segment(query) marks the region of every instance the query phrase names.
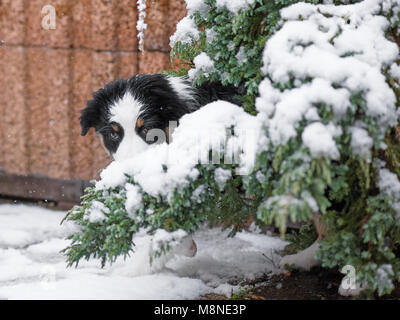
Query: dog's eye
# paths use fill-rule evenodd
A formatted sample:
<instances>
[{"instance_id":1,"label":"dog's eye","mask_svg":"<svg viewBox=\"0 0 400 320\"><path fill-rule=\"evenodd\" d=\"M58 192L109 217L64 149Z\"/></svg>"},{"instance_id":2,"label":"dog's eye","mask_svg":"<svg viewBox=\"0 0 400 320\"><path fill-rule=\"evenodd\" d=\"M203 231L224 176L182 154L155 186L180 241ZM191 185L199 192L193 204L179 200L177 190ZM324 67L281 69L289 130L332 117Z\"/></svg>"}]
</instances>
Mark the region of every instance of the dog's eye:
<instances>
[{"instance_id":1,"label":"dog's eye","mask_svg":"<svg viewBox=\"0 0 400 320\"><path fill-rule=\"evenodd\" d=\"M119 139L119 135L115 132L111 132L110 134L110 138L113 140L118 140Z\"/></svg>"},{"instance_id":2,"label":"dog's eye","mask_svg":"<svg viewBox=\"0 0 400 320\"><path fill-rule=\"evenodd\" d=\"M119 140L122 133L121 129L119 125L115 123L111 123L107 130L107 133L110 139L115 141Z\"/></svg>"}]
</instances>

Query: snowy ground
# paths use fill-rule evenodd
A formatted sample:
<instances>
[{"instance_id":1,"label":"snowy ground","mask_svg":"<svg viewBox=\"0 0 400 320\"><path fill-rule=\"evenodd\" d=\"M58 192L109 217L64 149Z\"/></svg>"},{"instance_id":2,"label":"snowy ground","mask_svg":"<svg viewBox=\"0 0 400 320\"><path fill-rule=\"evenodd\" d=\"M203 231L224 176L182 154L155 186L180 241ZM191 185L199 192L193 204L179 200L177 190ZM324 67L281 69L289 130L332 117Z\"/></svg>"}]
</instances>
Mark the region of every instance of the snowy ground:
<instances>
[{"instance_id":1,"label":"snowy ground","mask_svg":"<svg viewBox=\"0 0 400 320\"><path fill-rule=\"evenodd\" d=\"M177 256L171 258L165 263L158 262L154 267L149 266L148 251L151 237L139 234L135 239L137 251L127 260L120 259L114 264L101 269L97 260L82 262L78 268L66 268L65 257L58 252L67 246L69 242L63 239L74 229L72 225L59 225L65 213L47 210L42 208L19 205L0 205L0 299L156 299L195 299L206 293L221 293L229 295L239 289L227 283L235 280L255 278L276 269L264 255L277 261L279 257L273 254L273 250L281 250L287 244L279 239L255 233L243 232L238 234L233 238L226 238L227 233L217 229L199 231L194 237L198 247L198 254L193 258Z\"/></svg>"}]
</instances>

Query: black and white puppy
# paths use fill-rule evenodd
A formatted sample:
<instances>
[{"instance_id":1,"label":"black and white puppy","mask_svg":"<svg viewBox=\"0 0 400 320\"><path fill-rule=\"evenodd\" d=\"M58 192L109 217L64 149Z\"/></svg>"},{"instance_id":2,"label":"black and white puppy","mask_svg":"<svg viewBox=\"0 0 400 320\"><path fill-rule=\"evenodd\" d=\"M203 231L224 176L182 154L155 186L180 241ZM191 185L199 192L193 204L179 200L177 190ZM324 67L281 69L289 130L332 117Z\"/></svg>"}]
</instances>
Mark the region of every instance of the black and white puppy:
<instances>
[{"instance_id":1,"label":"black and white puppy","mask_svg":"<svg viewBox=\"0 0 400 320\"><path fill-rule=\"evenodd\" d=\"M190 113L211 102L222 99L239 105L238 91L235 87L222 85L218 83L206 83L197 88L192 87L191 82L179 77L172 77L160 74L145 74L143 75L136 75L129 79L120 79L106 85L93 94L93 100L87 101L87 108L81 111L80 121L82 129L82 136L86 135L92 126L100 138L107 152L117 161L123 160L145 150L153 143L168 141L169 135L169 122L176 122L185 114ZM154 133L163 132L165 139L159 134Z\"/></svg>"},{"instance_id":2,"label":"black and white puppy","mask_svg":"<svg viewBox=\"0 0 400 320\"><path fill-rule=\"evenodd\" d=\"M106 85L93 94L93 100L87 101L87 107L81 111L80 123L82 128L81 136L85 136L93 126L107 152L117 161L128 159L136 154L144 151L152 144L156 142L168 142L170 122L177 122L184 115L195 111L208 103L218 100L225 100L236 104L240 104L239 96L241 92L233 86L224 86L218 83L206 83L195 89L190 82L180 77L174 77L158 74L146 74L144 75L136 75L129 79L120 79ZM189 235L173 252L189 256L195 256L197 249L196 244Z\"/></svg>"}]
</instances>

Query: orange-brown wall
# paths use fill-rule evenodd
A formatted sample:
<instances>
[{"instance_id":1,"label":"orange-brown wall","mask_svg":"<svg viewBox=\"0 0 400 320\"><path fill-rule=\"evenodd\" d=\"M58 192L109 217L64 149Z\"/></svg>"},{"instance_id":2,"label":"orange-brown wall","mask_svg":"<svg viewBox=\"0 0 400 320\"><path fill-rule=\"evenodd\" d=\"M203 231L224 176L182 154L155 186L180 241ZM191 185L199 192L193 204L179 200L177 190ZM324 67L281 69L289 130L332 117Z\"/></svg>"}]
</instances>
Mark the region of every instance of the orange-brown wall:
<instances>
[{"instance_id":1,"label":"orange-brown wall","mask_svg":"<svg viewBox=\"0 0 400 320\"><path fill-rule=\"evenodd\" d=\"M136 0L0 0L0 170L15 174L34 174L63 179L89 179L96 178L100 170L110 161L92 131L87 137L80 137L79 113L93 92L108 82L121 77L128 77L137 73L152 73L170 68L169 55L169 37L174 32L176 23L186 14L184 0L147 0L146 21L148 27L145 33L145 53L138 52L136 24L137 19ZM46 30L42 28L42 7L49 4L55 7L57 15L57 30Z\"/></svg>"}]
</instances>

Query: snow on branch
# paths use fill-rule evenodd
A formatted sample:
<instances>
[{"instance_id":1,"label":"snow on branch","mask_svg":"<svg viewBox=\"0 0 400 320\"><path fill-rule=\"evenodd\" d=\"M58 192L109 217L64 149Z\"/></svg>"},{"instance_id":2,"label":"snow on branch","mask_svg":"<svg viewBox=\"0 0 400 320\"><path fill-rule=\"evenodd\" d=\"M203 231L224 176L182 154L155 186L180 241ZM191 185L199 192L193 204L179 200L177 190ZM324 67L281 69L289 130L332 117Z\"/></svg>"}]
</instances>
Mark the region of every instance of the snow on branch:
<instances>
[{"instance_id":1,"label":"snow on branch","mask_svg":"<svg viewBox=\"0 0 400 320\"><path fill-rule=\"evenodd\" d=\"M260 95L256 103L258 111L267 115L269 119L267 125L272 142L276 145L288 143L289 139L296 137L302 120L308 123L303 134L303 142L309 149L313 156L325 156L329 158L337 158L338 154L333 139L344 134L347 129L341 124L352 107L350 99L358 94L365 103L365 116L377 122L379 130L379 137L375 137L376 142L381 141L387 129L398 122L398 112L396 108L396 98L382 73L383 68L392 66L392 70L397 70L394 65L399 53L396 44L386 39L385 32L390 25L385 17L378 15L380 10L379 1L367 0L356 4L343 6L315 5L299 3L282 10L281 14L285 22L281 29L267 42L263 57L264 65L262 69L263 73L268 76L260 85ZM368 137L366 120L359 118L351 129L353 151L368 159L373 137ZM324 105L331 110L335 117L332 122L323 124L317 110L318 105ZM274 84L293 82L294 89L280 91Z\"/></svg>"}]
</instances>

